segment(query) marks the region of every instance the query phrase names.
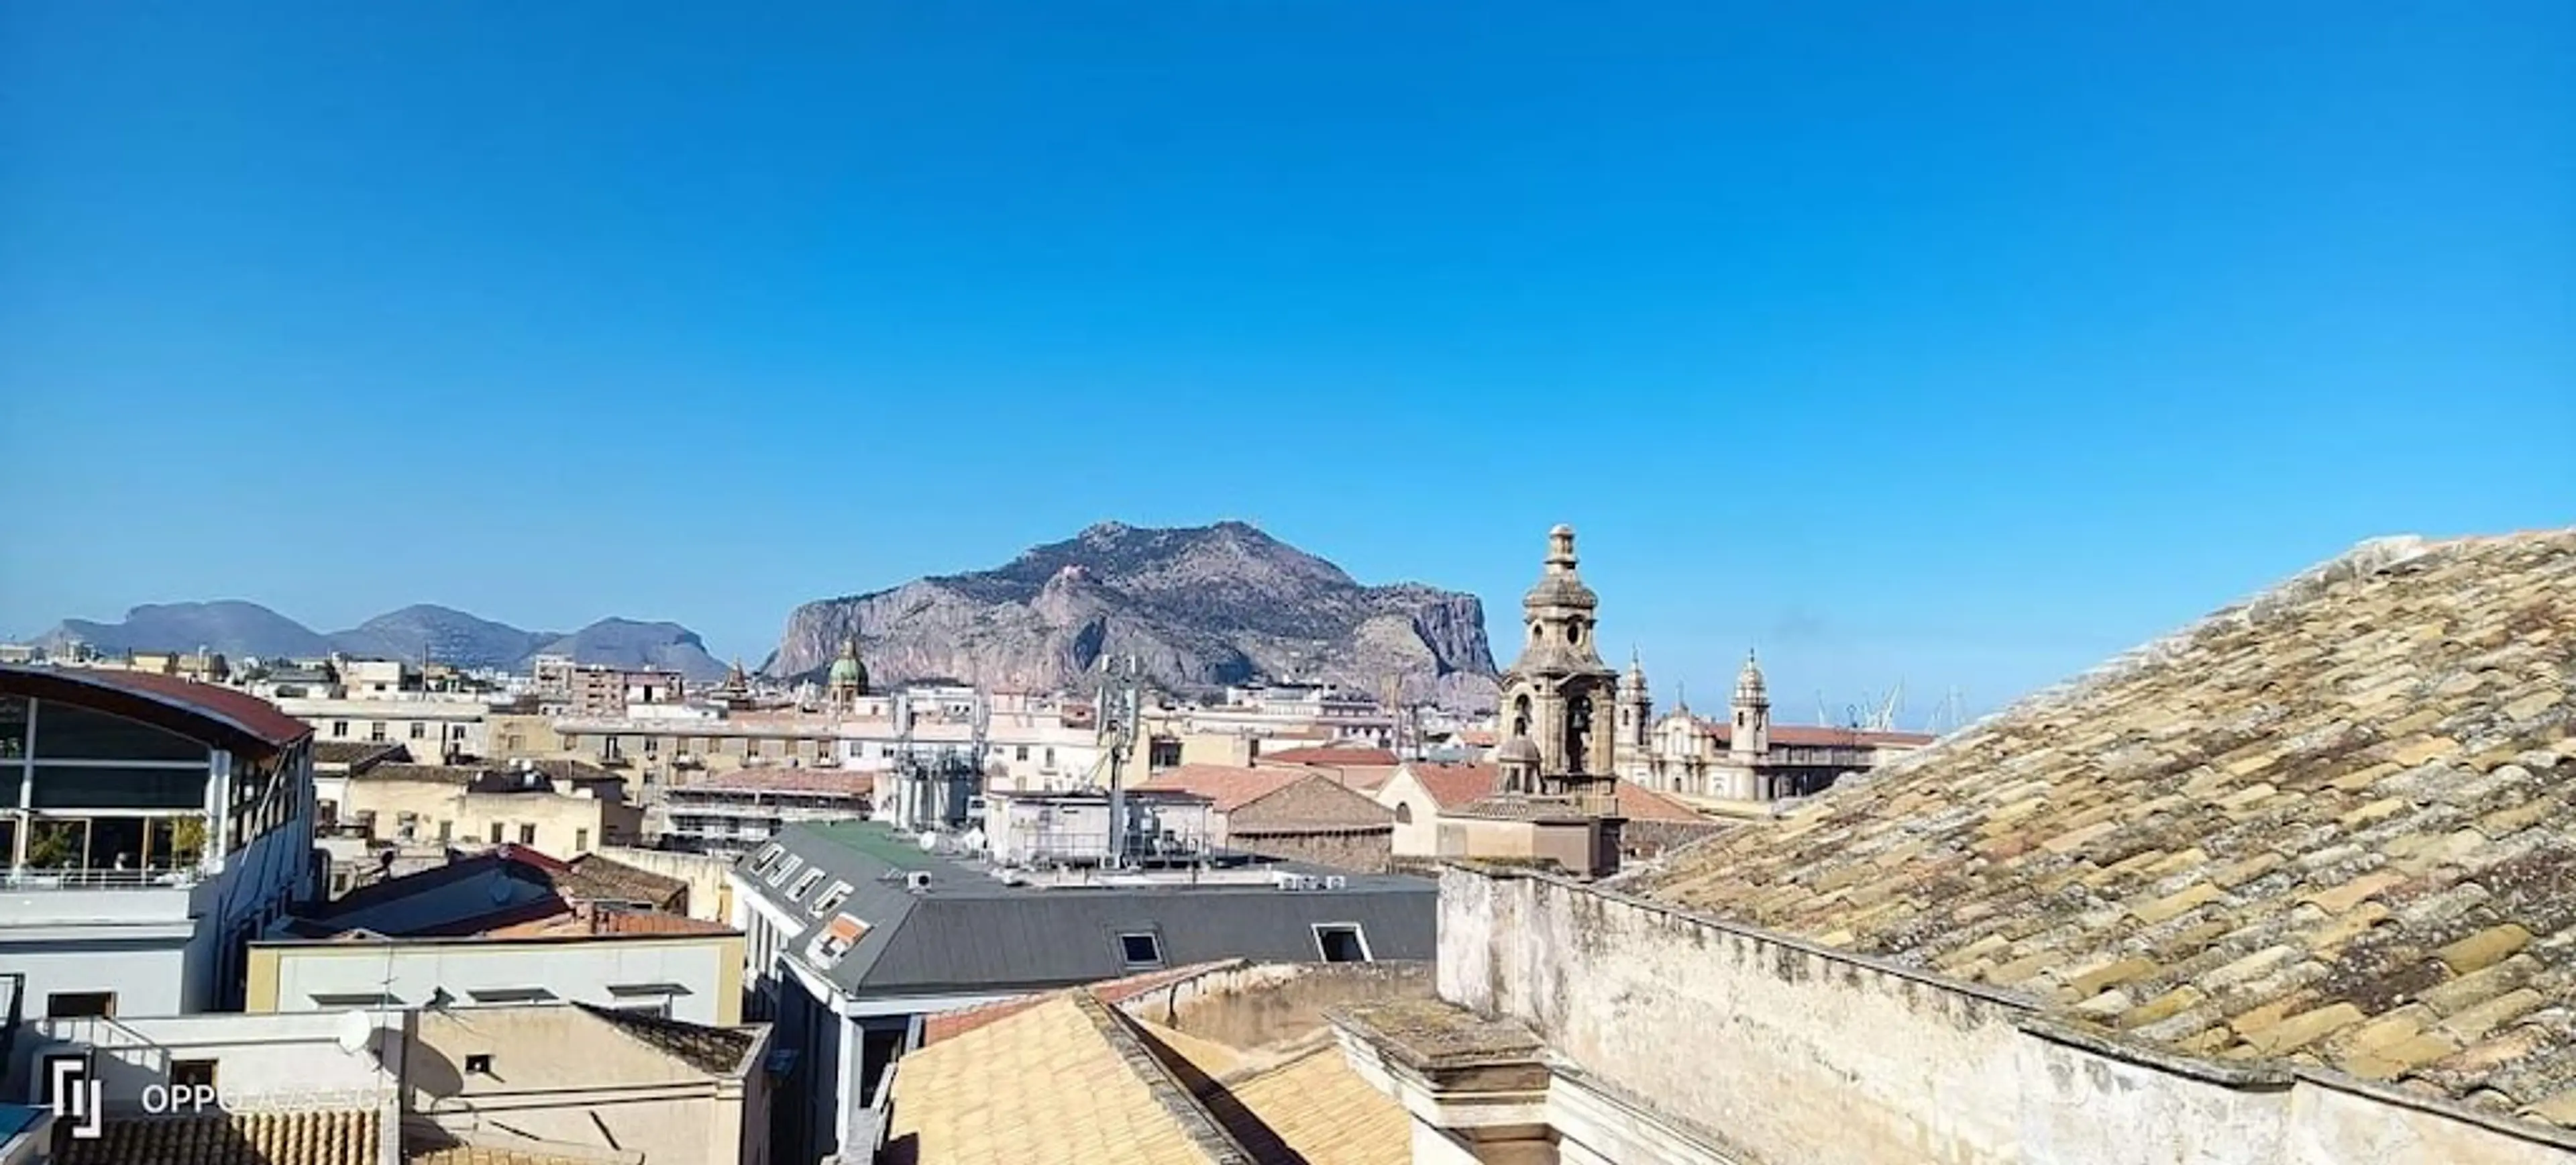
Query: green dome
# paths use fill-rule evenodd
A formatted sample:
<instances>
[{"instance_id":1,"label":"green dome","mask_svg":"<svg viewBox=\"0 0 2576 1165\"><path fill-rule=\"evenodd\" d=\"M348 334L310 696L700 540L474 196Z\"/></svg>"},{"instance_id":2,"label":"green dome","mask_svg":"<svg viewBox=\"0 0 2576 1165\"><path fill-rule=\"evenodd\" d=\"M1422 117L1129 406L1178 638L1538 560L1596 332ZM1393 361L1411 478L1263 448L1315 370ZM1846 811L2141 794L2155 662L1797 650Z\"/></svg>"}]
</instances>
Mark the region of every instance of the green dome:
<instances>
[{"instance_id":1,"label":"green dome","mask_svg":"<svg viewBox=\"0 0 2576 1165\"><path fill-rule=\"evenodd\" d=\"M828 674L830 685L835 688L864 688L867 681L866 669L858 657L855 639L846 642L841 656L832 664Z\"/></svg>"}]
</instances>

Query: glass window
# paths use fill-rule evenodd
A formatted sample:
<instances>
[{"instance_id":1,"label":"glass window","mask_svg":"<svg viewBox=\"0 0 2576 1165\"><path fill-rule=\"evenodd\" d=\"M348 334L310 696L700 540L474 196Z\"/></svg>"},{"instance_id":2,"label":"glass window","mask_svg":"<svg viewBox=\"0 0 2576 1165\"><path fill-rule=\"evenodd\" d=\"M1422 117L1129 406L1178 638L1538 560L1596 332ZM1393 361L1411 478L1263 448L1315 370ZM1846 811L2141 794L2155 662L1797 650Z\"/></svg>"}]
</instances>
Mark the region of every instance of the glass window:
<instances>
[{"instance_id":1,"label":"glass window","mask_svg":"<svg viewBox=\"0 0 2576 1165\"><path fill-rule=\"evenodd\" d=\"M494 822L489 826L489 840L491 844L501 844L504 840L504 823Z\"/></svg>"},{"instance_id":2,"label":"glass window","mask_svg":"<svg viewBox=\"0 0 2576 1165\"><path fill-rule=\"evenodd\" d=\"M24 697L7 696L0 698L0 760L25 756L26 735L29 703Z\"/></svg>"},{"instance_id":3,"label":"glass window","mask_svg":"<svg viewBox=\"0 0 2576 1165\"><path fill-rule=\"evenodd\" d=\"M208 745L131 719L59 701L46 700L36 702L34 748L40 757L74 759L202 761L208 758Z\"/></svg>"},{"instance_id":4,"label":"glass window","mask_svg":"<svg viewBox=\"0 0 2576 1165\"><path fill-rule=\"evenodd\" d=\"M789 892L790 900L800 900L823 878L823 870L810 870L797 879Z\"/></svg>"},{"instance_id":5,"label":"glass window","mask_svg":"<svg viewBox=\"0 0 2576 1165\"><path fill-rule=\"evenodd\" d=\"M589 830L585 828L577 828L575 832L575 844L574 849L576 853L586 852L590 849Z\"/></svg>"},{"instance_id":6,"label":"glass window","mask_svg":"<svg viewBox=\"0 0 2576 1165\"><path fill-rule=\"evenodd\" d=\"M46 1016L50 1018L112 1017L114 1013L115 994L111 992L58 992L48 994Z\"/></svg>"},{"instance_id":7,"label":"glass window","mask_svg":"<svg viewBox=\"0 0 2576 1165\"><path fill-rule=\"evenodd\" d=\"M1158 935L1150 932L1125 933L1119 936L1122 957L1126 966L1132 968L1160 966L1163 958L1159 945Z\"/></svg>"},{"instance_id":8,"label":"glass window","mask_svg":"<svg viewBox=\"0 0 2576 1165\"><path fill-rule=\"evenodd\" d=\"M213 1089L217 1087L217 1061L209 1059L199 1060L172 1060L169 1065L166 1083L174 1088L181 1087Z\"/></svg>"},{"instance_id":9,"label":"glass window","mask_svg":"<svg viewBox=\"0 0 2576 1165\"><path fill-rule=\"evenodd\" d=\"M349 726L346 720L334 720L331 726L331 736L335 738L346 738L349 733Z\"/></svg>"},{"instance_id":10,"label":"glass window","mask_svg":"<svg viewBox=\"0 0 2576 1165\"><path fill-rule=\"evenodd\" d=\"M46 809L83 808L164 809L191 809L204 807L210 775L202 769L187 768L64 767L39 763L35 766L34 807Z\"/></svg>"},{"instance_id":11,"label":"glass window","mask_svg":"<svg viewBox=\"0 0 2576 1165\"><path fill-rule=\"evenodd\" d=\"M410 723L409 730L409 738L413 740L426 740L428 726L425 722L415 721Z\"/></svg>"},{"instance_id":12,"label":"glass window","mask_svg":"<svg viewBox=\"0 0 2576 1165\"><path fill-rule=\"evenodd\" d=\"M522 824L519 828L519 844L526 846L534 846L536 842L536 836L537 830L535 824Z\"/></svg>"},{"instance_id":13,"label":"glass window","mask_svg":"<svg viewBox=\"0 0 2576 1165\"><path fill-rule=\"evenodd\" d=\"M369 741L375 743L384 743L387 739L387 726L385 722L377 721L370 724Z\"/></svg>"},{"instance_id":14,"label":"glass window","mask_svg":"<svg viewBox=\"0 0 2576 1165\"><path fill-rule=\"evenodd\" d=\"M1356 924L1316 925L1315 930L1323 960L1327 962L1372 962L1362 930Z\"/></svg>"}]
</instances>

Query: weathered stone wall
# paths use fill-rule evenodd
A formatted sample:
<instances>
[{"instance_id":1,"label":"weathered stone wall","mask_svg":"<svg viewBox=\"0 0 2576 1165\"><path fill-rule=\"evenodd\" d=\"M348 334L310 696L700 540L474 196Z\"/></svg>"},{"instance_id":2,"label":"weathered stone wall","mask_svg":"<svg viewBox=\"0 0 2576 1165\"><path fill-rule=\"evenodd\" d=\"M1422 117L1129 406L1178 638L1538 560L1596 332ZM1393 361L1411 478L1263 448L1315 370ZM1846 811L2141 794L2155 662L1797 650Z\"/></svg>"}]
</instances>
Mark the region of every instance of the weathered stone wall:
<instances>
[{"instance_id":1,"label":"weathered stone wall","mask_svg":"<svg viewBox=\"0 0 2576 1165\"><path fill-rule=\"evenodd\" d=\"M1384 872L1392 867L1392 826L1369 829L1333 828L1306 830L1264 828L1257 831L1237 825L1228 839L1232 848L1256 854L1364 873Z\"/></svg>"},{"instance_id":2,"label":"weathered stone wall","mask_svg":"<svg viewBox=\"0 0 2576 1165\"><path fill-rule=\"evenodd\" d=\"M1442 998L1526 1022L1586 1074L1650 1102L1666 1116L1709 1131L1762 1162L1928 1162L1943 1165L2323 1165L2366 1160L2517 1164L2568 1163L2575 1141L2326 1078L2257 1067L2228 1072L2058 1032L2019 999L1530 872L1452 867L1443 873L1436 977Z\"/></svg>"}]
</instances>

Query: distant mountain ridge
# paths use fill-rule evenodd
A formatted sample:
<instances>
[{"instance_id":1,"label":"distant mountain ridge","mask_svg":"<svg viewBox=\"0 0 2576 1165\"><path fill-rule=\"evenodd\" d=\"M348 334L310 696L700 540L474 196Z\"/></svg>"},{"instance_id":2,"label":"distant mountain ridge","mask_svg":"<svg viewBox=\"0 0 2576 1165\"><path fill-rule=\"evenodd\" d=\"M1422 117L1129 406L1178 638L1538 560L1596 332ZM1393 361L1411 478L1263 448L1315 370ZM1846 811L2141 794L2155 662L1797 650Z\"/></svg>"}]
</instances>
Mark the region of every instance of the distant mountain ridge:
<instances>
[{"instance_id":1,"label":"distant mountain ridge","mask_svg":"<svg viewBox=\"0 0 2576 1165\"><path fill-rule=\"evenodd\" d=\"M1376 694L1391 680L1406 698L1462 707L1491 707L1495 696L1494 665L1477 596L1410 583L1366 587L1332 564L1239 521L1194 528L1149 529L1109 521L1067 540L1035 547L996 569L919 579L888 590L808 603L797 608L764 671L780 679L816 678L853 636L878 683L947 677L992 686L1046 690L1077 687L1102 656L1136 655L1149 679L1175 692L1203 693L1232 683L1302 680L1338 683Z\"/></svg>"},{"instance_id":2,"label":"distant mountain ridge","mask_svg":"<svg viewBox=\"0 0 2576 1165\"><path fill-rule=\"evenodd\" d=\"M707 652L698 634L675 623L605 618L574 632L528 631L441 606L420 603L382 614L344 631L322 634L256 603L239 600L138 605L114 624L68 618L37 640L51 651L78 641L103 652L212 650L230 657L311 658L337 653L355 657L427 660L467 668L522 670L535 654L564 654L583 664L668 668L700 682L721 678L728 669Z\"/></svg>"}]
</instances>

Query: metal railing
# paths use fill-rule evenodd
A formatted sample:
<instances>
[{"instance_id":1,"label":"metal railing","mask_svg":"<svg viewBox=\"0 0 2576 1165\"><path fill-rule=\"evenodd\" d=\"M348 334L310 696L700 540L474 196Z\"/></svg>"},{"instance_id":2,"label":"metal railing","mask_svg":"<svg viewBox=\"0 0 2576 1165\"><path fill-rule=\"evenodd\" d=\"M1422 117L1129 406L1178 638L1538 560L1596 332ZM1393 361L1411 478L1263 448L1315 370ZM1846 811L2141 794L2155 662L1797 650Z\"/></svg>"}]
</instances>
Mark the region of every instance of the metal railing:
<instances>
[{"instance_id":1,"label":"metal railing","mask_svg":"<svg viewBox=\"0 0 2576 1165\"><path fill-rule=\"evenodd\" d=\"M169 869L21 868L0 870L0 888L12 890L77 889L159 889L192 887L202 881L202 874L194 868Z\"/></svg>"}]
</instances>

